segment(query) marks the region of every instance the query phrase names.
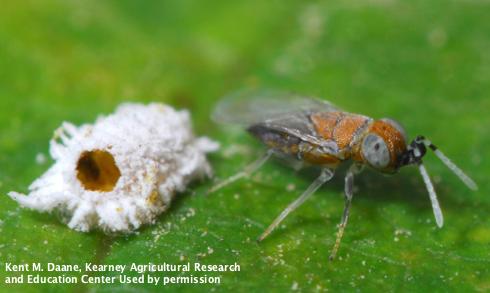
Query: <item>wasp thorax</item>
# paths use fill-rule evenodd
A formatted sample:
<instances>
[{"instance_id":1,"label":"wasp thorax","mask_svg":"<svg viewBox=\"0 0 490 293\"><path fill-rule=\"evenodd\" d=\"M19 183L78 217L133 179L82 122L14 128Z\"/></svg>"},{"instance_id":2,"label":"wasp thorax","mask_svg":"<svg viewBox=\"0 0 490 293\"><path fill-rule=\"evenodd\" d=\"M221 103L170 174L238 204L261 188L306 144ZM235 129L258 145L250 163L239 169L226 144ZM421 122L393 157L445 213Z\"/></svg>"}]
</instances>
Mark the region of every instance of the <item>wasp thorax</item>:
<instances>
[{"instance_id":1,"label":"wasp thorax","mask_svg":"<svg viewBox=\"0 0 490 293\"><path fill-rule=\"evenodd\" d=\"M117 166L113 156L108 152L104 150L94 150L92 151L86 151L81 154L76 166L77 174L77 178L85 189L93 191L106 192L112 191L114 188L121 175L119 168Z\"/></svg>"}]
</instances>

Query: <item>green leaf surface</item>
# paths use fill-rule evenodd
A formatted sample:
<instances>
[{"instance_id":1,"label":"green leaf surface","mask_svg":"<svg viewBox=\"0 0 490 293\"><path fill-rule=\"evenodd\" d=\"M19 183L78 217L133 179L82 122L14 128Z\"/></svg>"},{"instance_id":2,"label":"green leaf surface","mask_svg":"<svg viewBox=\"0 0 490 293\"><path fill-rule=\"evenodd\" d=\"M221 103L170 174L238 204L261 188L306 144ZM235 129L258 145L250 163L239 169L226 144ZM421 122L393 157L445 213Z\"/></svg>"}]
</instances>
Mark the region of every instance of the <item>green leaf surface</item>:
<instances>
[{"instance_id":1,"label":"green leaf surface","mask_svg":"<svg viewBox=\"0 0 490 293\"><path fill-rule=\"evenodd\" d=\"M481 0L427 1L370 0L326 1L86 1L5 1L0 10L0 203L0 292L30 292L47 291L148 292L162 290L162 286L130 284L8 285L3 278L21 273L5 272L3 263L48 262L79 264L89 262L101 264L165 263L241 264L241 272L212 273L208 276L223 276L221 285L170 285L165 288L174 291L230 290L247 291L409 291L413 292L490 291L490 188L487 182L489 172L490 78L490 2ZM191 110L196 133L212 137L222 143L221 151L210 156L218 180L232 175L260 156L265 149L243 130L222 128L209 121L213 106L225 93L248 86L285 89L324 98L349 111L376 117L393 117L403 124L411 137L424 133L479 184L478 192L471 192L433 156L427 156L426 166L434 180L445 217L445 227L437 229L423 182L415 169L407 168L389 178L370 170L356 177L356 187L350 220L336 261L327 262L343 207L343 167L331 183L324 186L261 244L254 241L287 204L296 198L317 176L315 169L296 172L278 162L270 162L251 178L242 180L209 195L204 195L213 182L198 183L177 198L171 209L154 224L128 236L108 236L99 232L81 233L70 230L54 216L22 209L6 195L11 190L27 192L27 186L53 163L36 164L35 156L48 153L48 142L54 129L66 120L78 124L93 121L100 114L109 114L121 101L160 102Z\"/></svg>"}]
</instances>

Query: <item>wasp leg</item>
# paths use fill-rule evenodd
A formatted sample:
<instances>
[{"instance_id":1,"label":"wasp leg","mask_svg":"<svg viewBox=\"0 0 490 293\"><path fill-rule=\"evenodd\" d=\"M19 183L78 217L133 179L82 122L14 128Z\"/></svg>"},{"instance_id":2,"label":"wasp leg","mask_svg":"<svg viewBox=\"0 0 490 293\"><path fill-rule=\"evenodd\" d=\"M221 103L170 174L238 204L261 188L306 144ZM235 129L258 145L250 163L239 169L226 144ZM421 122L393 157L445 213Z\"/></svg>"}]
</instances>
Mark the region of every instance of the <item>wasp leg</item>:
<instances>
[{"instance_id":1,"label":"wasp leg","mask_svg":"<svg viewBox=\"0 0 490 293\"><path fill-rule=\"evenodd\" d=\"M249 176L263 166L264 164L272 155L274 153L273 150L268 150L264 155L257 160L245 167L244 170L236 174L231 176L215 185L208 190L208 194L216 191L222 188L227 185L232 183L244 177L248 177Z\"/></svg>"},{"instance_id":2,"label":"wasp leg","mask_svg":"<svg viewBox=\"0 0 490 293\"><path fill-rule=\"evenodd\" d=\"M272 223L261 235L258 239L259 242L263 240L283 221L287 216L290 213L300 206L303 203L321 186L332 178L335 173L331 170L326 168L322 170L320 176L302 193L303 194L290 204L281 213Z\"/></svg>"},{"instance_id":3,"label":"wasp leg","mask_svg":"<svg viewBox=\"0 0 490 293\"><path fill-rule=\"evenodd\" d=\"M338 230L335 243L330 256L328 257L331 262L335 257L340 245L349 216L349 212L352 200L353 195L354 179L354 175L359 173L362 171L362 167L358 165L353 164L349 169L346 175L345 180L345 186L344 190L345 200L344 209L341 221Z\"/></svg>"},{"instance_id":4,"label":"wasp leg","mask_svg":"<svg viewBox=\"0 0 490 293\"><path fill-rule=\"evenodd\" d=\"M285 155L278 152L275 156L280 158L282 163L291 168L296 172L297 172L305 167L305 162L289 155Z\"/></svg>"}]
</instances>

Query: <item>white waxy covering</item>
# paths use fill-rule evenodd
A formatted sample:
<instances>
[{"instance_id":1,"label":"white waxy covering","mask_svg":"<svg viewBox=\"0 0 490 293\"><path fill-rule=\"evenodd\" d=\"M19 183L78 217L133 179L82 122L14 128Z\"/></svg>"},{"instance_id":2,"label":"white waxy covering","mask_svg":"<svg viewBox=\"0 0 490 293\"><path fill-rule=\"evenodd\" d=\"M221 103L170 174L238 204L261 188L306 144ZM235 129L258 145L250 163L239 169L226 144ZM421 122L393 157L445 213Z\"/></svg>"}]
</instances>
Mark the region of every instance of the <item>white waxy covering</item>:
<instances>
[{"instance_id":1,"label":"white waxy covering","mask_svg":"<svg viewBox=\"0 0 490 293\"><path fill-rule=\"evenodd\" d=\"M192 133L189 113L185 110L177 111L166 105L156 103L145 105L128 103L120 105L114 114L98 118L94 125L85 124L78 127L66 122L58 129L50 143L50 152L55 163L46 173L32 183L27 196L16 192L10 192L9 196L24 207L45 212L58 211L70 228L81 231L88 231L94 228L99 228L106 232L129 232L138 228L144 224L153 223L158 215L167 209L176 193L184 191L192 180L204 178L211 175L211 168L206 159L206 153L218 150L218 144L205 137L197 138Z\"/></svg>"}]
</instances>

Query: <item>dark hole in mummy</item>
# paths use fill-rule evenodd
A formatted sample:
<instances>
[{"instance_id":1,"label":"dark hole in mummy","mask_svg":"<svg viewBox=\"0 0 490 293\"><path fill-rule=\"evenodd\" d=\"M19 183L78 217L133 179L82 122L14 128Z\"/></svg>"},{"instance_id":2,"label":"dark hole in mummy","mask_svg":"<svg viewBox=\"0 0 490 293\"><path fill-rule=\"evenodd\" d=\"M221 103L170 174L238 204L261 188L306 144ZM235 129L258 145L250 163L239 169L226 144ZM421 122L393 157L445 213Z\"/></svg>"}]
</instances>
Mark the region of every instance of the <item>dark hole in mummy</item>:
<instances>
[{"instance_id":1,"label":"dark hole in mummy","mask_svg":"<svg viewBox=\"0 0 490 293\"><path fill-rule=\"evenodd\" d=\"M113 155L104 150L93 150L91 151L86 151L81 154L76 166L77 178L85 189L93 191L106 192L112 191L114 188L121 175L120 171L116 164Z\"/></svg>"}]
</instances>

